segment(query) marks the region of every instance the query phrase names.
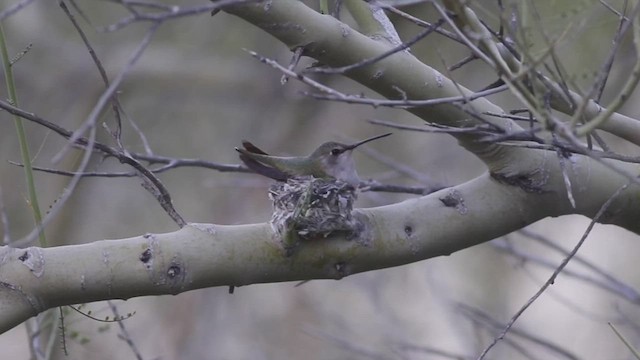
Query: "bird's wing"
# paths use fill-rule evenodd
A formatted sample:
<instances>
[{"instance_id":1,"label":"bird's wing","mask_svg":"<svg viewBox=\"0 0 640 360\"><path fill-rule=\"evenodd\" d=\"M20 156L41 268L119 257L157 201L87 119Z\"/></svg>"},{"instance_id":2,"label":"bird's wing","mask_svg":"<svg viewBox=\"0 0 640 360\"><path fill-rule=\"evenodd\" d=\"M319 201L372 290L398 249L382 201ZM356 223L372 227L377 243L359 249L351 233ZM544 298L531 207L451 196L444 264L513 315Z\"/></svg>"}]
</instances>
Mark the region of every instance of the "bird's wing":
<instances>
[{"instance_id":1,"label":"bird's wing","mask_svg":"<svg viewBox=\"0 0 640 360\"><path fill-rule=\"evenodd\" d=\"M251 154L266 155L266 153L248 142L243 142L244 149L236 148L236 151L240 152L239 156L240 160L250 169L255 172L259 174L270 178L279 181L286 181L290 176L286 173L272 166L267 165L264 163L251 156ZM256 151L252 151L250 150L258 150ZM249 144L249 147L246 145Z\"/></svg>"},{"instance_id":2,"label":"bird's wing","mask_svg":"<svg viewBox=\"0 0 640 360\"><path fill-rule=\"evenodd\" d=\"M246 140L243 140L242 143L243 147L249 152L257 154L266 155L268 155L269 154L265 152L250 142Z\"/></svg>"}]
</instances>

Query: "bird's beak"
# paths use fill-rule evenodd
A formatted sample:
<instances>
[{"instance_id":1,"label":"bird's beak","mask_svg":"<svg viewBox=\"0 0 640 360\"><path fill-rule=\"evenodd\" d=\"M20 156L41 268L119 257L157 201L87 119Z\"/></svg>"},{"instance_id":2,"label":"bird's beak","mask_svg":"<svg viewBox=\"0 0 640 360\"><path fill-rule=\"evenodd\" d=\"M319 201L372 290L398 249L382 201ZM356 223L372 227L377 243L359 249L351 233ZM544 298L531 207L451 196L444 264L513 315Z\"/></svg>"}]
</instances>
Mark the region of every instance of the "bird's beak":
<instances>
[{"instance_id":1,"label":"bird's beak","mask_svg":"<svg viewBox=\"0 0 640 360\"><path fill-rule=\"evenodd\" d=\"M345 151L350 150L352 150L359 146L372 141L375 140L391 135L393 133L387 133L385 134L384 134L372 137L358 142L350 145L347 145L344 149Z\"/></svg>"}]
</instances>

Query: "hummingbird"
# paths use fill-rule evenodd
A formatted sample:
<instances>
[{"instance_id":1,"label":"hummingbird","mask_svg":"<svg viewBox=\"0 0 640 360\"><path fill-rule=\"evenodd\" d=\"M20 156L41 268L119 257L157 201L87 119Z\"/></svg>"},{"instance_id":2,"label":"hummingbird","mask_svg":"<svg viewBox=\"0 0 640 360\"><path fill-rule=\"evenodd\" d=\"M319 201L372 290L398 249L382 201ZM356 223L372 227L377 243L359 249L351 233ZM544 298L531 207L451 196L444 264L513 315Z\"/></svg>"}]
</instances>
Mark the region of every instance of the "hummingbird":
<instances>
[{"instance_id":1,"label":"hummingbird","mask_svg":"<svg viewBox=\"0 0 640 360\"><path fill-rule=\"evenodd\" d=\"M331 178L343 181L357 188L360 183L360 179L357 173L352 155L352 151L359 146L374 140L391 135L391 133L386 133L351 144L344 144L336 142L325 142L308 156L290 157L271 156L248 141L242 141L243 148L234 148L240 153L239 157L247 167L259 174L280 181L285 181L291 177L312 176L316 178Z\"/></svg>"}]
</instances>

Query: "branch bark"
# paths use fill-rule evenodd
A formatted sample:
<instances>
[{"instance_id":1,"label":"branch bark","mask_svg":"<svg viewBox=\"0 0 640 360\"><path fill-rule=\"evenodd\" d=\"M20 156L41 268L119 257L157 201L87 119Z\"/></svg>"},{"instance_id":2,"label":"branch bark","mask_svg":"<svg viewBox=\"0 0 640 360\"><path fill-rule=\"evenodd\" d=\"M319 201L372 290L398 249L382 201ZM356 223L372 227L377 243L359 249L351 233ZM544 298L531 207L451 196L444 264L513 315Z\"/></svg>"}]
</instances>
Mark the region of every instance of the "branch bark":
<instances>
[{"instance_id":1,"label":"branch bark","mask_svg":"<svg viewBox=\"0 0 640 360\"><path fill-rule=\"evenodd\" d=\"M228 226L209 224L190 224L173 233L145 235L126 239L97 241L87 244L45 248L34 247L19 249L6 246L0 248L0 334L42 311L58 306L109 299L126 299L130 297L179 293L199 288L228 285L237 286L260 283L315 279L338 279L356 273L406 264L451 253L501 236L548 216L557 216L573 212L561 191L527 192L518 187L503 184L486 174L469 182L419 198L381 207L355 210L365 226L362 237L350 240L340 237L303 242L293 256L287 257L279 240L275 238L268 223ZM578 192L577 197L585 215L590 216L626 179L585 157L579 167L590 171L593 179L606 180L606 186L598 181L588 181ZM603 222L621 224L639 233L640 200L637 189L615 201Z\"/></svg>"}]
</instances>

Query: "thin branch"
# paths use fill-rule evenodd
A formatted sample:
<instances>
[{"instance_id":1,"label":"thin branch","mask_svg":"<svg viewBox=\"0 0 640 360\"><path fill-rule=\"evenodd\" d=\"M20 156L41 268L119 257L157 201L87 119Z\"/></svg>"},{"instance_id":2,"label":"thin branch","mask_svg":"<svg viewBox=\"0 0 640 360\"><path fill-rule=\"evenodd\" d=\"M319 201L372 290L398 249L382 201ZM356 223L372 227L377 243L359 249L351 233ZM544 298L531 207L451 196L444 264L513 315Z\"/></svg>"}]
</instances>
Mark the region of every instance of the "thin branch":
<instances>
[{"instance_id":1,"label":"thin branch","mask_svg":"<svg viewBox=\"0 0 640 360\"><path fill-rule=\"evenodd\" d=\"M392 6L383 4L377 1L370 1L370 2L407 20L421 27L429 28L433 26L433 24L423 20L415 17ZM435 32L448 38L459 43L463 43L457 35L451 32L440 27L435 28Z\"/></svg>"},{"instance_id":2,"label":"thin branch","mask_svg":"<svg viewBox=\"0 0 640 360\"><path fill-rule=\"evenodd\" d=\"M622 41L623 31L624 24L628 22L628 20L622 14L618 14L619 19L619 23L618 28L612 42L608 57L604 62L601 69L598 73L598 79L594 82L594 86L598 85L597 86L596 93L593 100L600 102L610 74L612 69L614 60Z\"/></svg>"},{"instance_id":3,"label":"thin branch","mask_svg":"<svg viewBox=\"0 0 640 360\"><path fill-rule=\"evenodd\" d=\"M556 148L556 153L564 182L567 198L569 202L574 210L576 207L576 203L573 194L571 179L569 174L569 170L570 166L567 166L566 161L570 154L567 154L560 149L561 148Z\"/></svg>"},{"instance_id":4,"label":"thin branch","mask_svg":"<svg viewBox=\"0 0 640 360\"><path fill-rule=\"evenodd\" d=\"M197 159L176 159L165 166L154 169L149 169L149 171L155 174L161 173L171 169L186 167L207 168L223 172L254 173L244 165L226 164L220 164ZM429 187L419 186L406 186L380 183L374 180L364 181L364 191L398 193L426 195L447 187L443 185L433 185ZM85 172L69 171L40 167L34 166L33 169L37 171L64 176L71 176L109 178L123 178L140 176L137 172ZM10 160L9 163L18 166L23 165ZM167 158L157 158L158 162L163 162ZM136 158L135 154L131 155Z\"/></svg>"},{"instance_id":5,"label":"thin branch","mask_svg":"<svg viewBox=\"0 0 640 360\"><path fill-rule=\"evenodd\" d=\"M440 105L444 104L463 103L471 101L506 91L508 88L506 84L498 87L481 91L465 96L454 96L434 99L422 100L393 100L366 98L359 96L341 94L343 96L315 94L303 92L306 95L316 99L323 100L337 101L352 104L361 104L370 105L374 107L384 107L408 109L418 107L424 107Z\"/></svg>"},{"instance_id":6,"label":"thin branch","mask_svg":"<svg viewBox=\"0 0 640 360\"><path fill-rule=\"evenodd\" d=\"M140 352L127 329L126 328L124 322L124 318L120 315L116 305L111 300L107 301L107 302L113 314L120 329L121 333L118 337L125 341L134 354L137 360L144 360Z\"/></svg>"},{"instance_id":7,"label":"thin branch","mask_svg":"<svg viewBox=\"0 0 640 360\"><path fill-rule=\"evenodd\" d=\"M593 218L581 238L572 250L563 260L543 286L530 298L524 306L522 306L510 320L502 331L483 351L478 358L478 360L484 359L490 350L500 341L504 338L518 319L539 297L550 285L554 284L555 280L583 245L594 226L608 209L615 199L627 188L629 184L625 184L613 193L603 204Z\"/></svg>"},{"instance_id":8,"label":"thin branch","mask_svg":"<svg viewBox=\"0 0 640 360\"><path fill-rule=\"evenodd\" d=\"M527 148L554 151L558 148L566 152L588 156L597 161L608 158L630 163L640 163L640 156L632 156L620 154L610 151L605 151L594 149L590 149L577 141L573 143L565 142L553 138L550 142L535 135L545 129L538 127L534 127L522 131L506 133L497 133L486 130L487 136L478 141L496 143L508 146L518 146ZM630 180L636 177L618 169L611 164L606 164L606 166L627 177L631 176ZM520 141L524 143L508 143L508 141ZM530 144L525 142L534 142L541 145Z\"/></svg>"},{"instance_id":9,"label":"thin branch","mask_svg":"<svg viewBox=\"0 0 640 360\"><path fill-rule=\"evenodd\" d=\"M61 347L63 352L65 356L68 356L68 350L66 342L66 335L65 318L62 307L58 307L59 317L59 324L58 328L60 332L60 337Z\"/></svg>"},{"instance_id":10,"label":"thin branch","mask_svg":"<svg viewBox=\"0 0 640 360\"><path fill-rule=\"evenodd\" d=\"M163 199L161 206L166 210L172 208L172 201L169 193L162 183L148 170L137 160L127 154L106 145L92 141L82 137L78 137L73 143L85 147L90 146L104 153L117 158L120 162L131 166L142 173L158 190ZM18 108L4 101L0 100L0 107L12 114L16 115L44 126L52 130L67 139L71 139L73 133L63 128L58 125L45 120L33 114ZM29 243L34 233L33 232L25 238L16 242L22 243ZM173 219L180 225L182 223L187 224L180 218Z\"/></svg>"},{"instance_id":11,"label":"thin branch","mask_svg":"<svg viewBox=\"0 0 640 360\"><path fill-rule=\"evenodd\" d=\"M381 192L396 193L400 193L420 195L427 195L440 190L447 188L447 186L441 185L433 185L429 187L411 186L406 186L385 184L381 184L374 180L371 180L364 183L364 191Z\"/></svg>"},{"instance_id":12,"label":"thin branch","mask_svg":"<svg viewBox=\"0 0 640 360\"><path fill-rule=\"evenodd\" d=\"M92 315L92 311L90 310L86 312L80 309L83 306L81 305L77 308L73 305L67 305L67 307L75 311L81 315L90 319L97 322L106 323L111 323L116 322L119 320L125 319L124 317L122 318L116 318L110 319L109 316L108 316L104 318L99 318ZM133 315L129 314L126 318L129 318Z\"/></svg>"},{"instance_id":13,"label":"thin branch","mask_svg":"<svg viewBox=\"0 0 640 360\"><path fill-rule=\"evenodd\" d=\"M611 291L619 295L636 304L640 304L640 293L630 286L621 281L599 267L580 256L575 256L574 262L578 263L604 279L599 286L609 291ZM566 255L570 252L562 248L546 237L526 229L522 229L517 232L562 254Z\"/></svg>"},{"instance_id":14,"label":"thin branch","mask_svg":"<svg viewBox=\"0 0 640 360\"><path fill-rule=\"evenodd\" d=\"M473 61L478 59L477 55L471 54L461 60L447 68L448 71L454 71Z\"/></svg>"},{"instance_id":15,"label":"thin branch","mask_svg":"<svg viewBox=\"0 0 640 360\"><path fill-rule=\"evenodd\" d=\"M133 67L142 55L147 46L149 45L153 36L156 32L161 24L161 22L156 22L148 29L147 33L138 46L134 51L125 65L118 75L113 80L106 90L102 94L84 123L80 125L78 129L74 131L68 142L59 153L52 158L52 163L58 163L69 148L71 144L75 143L87 130L95 126L98 117L102 111L106 103L110 101L126 75Z\"/></svg>"},{"instance_id":16,"label":"thin branch","mask_svg":"<svg viewBox=\"0 0 640 360\"><path fill-rule=\"evenodd\" d=\"M471 94L466 96L456 96L436 99L424 100L394 100L363 98L364 97L345 94L316 81L302 74L293 71L281 65L276 61L262 56L253 51L246 50L248 53L261 62L270 66L280 71L284 74L300 81L327 95L313 94L304 92L302 93L316 99L339 101L349 103L367 104L375 107L384 106L402 108L406 108L438 105L457 102L468 102L480 98L506 91L509 88L505 85Z\"/></svg>"},{"instance_id":17,"label":"thin branch","mask_svg":"<svg viewBox=\"0 0 640 360\"><path fill-rule=\"evenodd\" d=\"M372 64L377 62L394 54L409 48L411 46L427 36L433 32L445 22L442 18L434 24L421 32L412 39L406 42L404 42L381 54L371 58L365 59L356 63L338 68L320 67L306 69L304 72L328 74L341 74L354 69Z\"/></svg>"},{"instance_id":18,"label":"thin branch","mask_svg":"<svg viewBox=\"0 0 640 360\"><path fill-rule=\"evenodd\" d=\"M1 21L10 16L16 13L32 3L35 0L23 0L19 2L1 12L0 13L0 21Z\"/></svg>"},{"instance_id":19,"label":"thin branch","mask_svg":"<svg viewBox=\"0 0 640 360\"><path fill-rule=\"evenodd\" d=\"M149 169L150 172L157 174L173 169L184 167L193 167L211 169L221 172L253 173L243 165L229 164L223 164L197 159L175 159L165 165L154 169ZM110 172L88 171L83 172L62 170L42 167L34 167L34 170L57 175L68 176L94 177L109 178L135 177L140 175L134 171L126 172ZM168 159L164 157L146 157L152 159L154 163L163 163ZM23 166L22 164L13 161L9 161L10 165ZM135 160L140 160L138 154L130 154Z\"/></svg>"},{"instance_id":20,"label":"thin branch","mask_svg":"<svg viewBox=\"0 0 640 360\"><path fill-rule=\"evenodd\" d=\"M578 360L578 357L558 345L554 344L535 335L518 329L512 329L512 333L515 335L533 343L541 346L564 358L572 360ZM481 310L463 303L458 303L457 308L461 310L475 321L479 321L483 324L487 325L492 329L497 329L501 328L505 325L494 319L485 312Z\"/></svg>"},{"instance_id":21,"label":"thin branch","mask_svg":"<svg viewBox=\"0 0 640 360\"><path fill-rule=\"evenodd\" d=\"M76 144L76 138L82 135L87 128L95 129L95 122L98 116L101 112L107 101L111 101L113 110L116 118L116 132L110 132L113 136L120 149L118 152L124 156L129 156L127 151L122 144L121 137L121 119L119 111L119 103L115 92L127 73L139 59L146 48L150 43L153 36L161 23L161 22L154 23L147 33L122 70L111 84L104 68L84 33L62 0L59 4L74 26L79 34L100 74L105 85L106 89L84 124L79 127L71 136L68 143L53 159L54 164L71 144ZM155 176L143 166L130 157L130 162L136 162L137 163L134 167L140 175L143 181L145 187L157 200L171 218L180 226L184 226L186 222L176 210L173 206L169 193ZM56 204L59 210L62 204ZM85 162L88 164L88 157ZM78 173L83 173L83 170Z\"/></svg>"},{"instance_id":22,"label":"thin branch","mask_svg":"<svg viewBox=\"0 0 640 360\"><path fill-rule=\"evenodd\" d=\"M203 13L214 13L228 6L249 3L258 2L262 0L216 0L209 4L190 7L182 6L171 6L150 2L122 0L108 0L111 2L121 5L130 11L131 15L122 19L115 23L106 27L102 28L102 31L107 32L117 31L135 22L151 22L156 23L189 16L197 15ZM137 11L136 7L148 8L152 8L156 10L145 14Z\"/></svg>"},{"instance_id":23,"label":"thin branch","mask_svg":"<svg viewBox=\"0 0 640 360\"><path fill-rule=\"evenodd\" d=\"M109 80L106 71L84 32L69 10L64 1L59 1L59 5L67 16L80 36L100 75L107 89L109 88ZM117 93L114 93L112 99L112 108L116 121L117 126L115 135L116 141L122 147L121 137L122 123L119 109L120 105Z\"/></svg>"},{"instance_id":24,"label":"thin branch","mask_svg":"<svg viewBox=\"0 0 640 360\"><path fill-rule=\"evenodd\" d=\"M433 123L425 123L422 127L399 124L392 122L374 119L369 119L366 121L372 124L384 126L390 128L410 131L430 133L435 133L458 134L462 133L477 134L481 134L483 133L488 135L497 133L491 129L493 128L483 124L474 126L461 128L459 127L454 127Z\"/></svg>"},{"instance_id":25,"label":"thin branch","mask_svg":"<svg viewBox=\"0 0 640 360\"><path fill-rule=\"evenodd\" d=\"M563 270L563 275L583 282L611 293L628 301L634 304L640 304L640 295L636 290L613 277L581 257L577 256L573 260L574 263L578 263L588 268L604 279L599 279L592 276L568 269ZM496 249L509 254L519 260L525 262L529 262L539 266L551 269L555 269L558 265L545 258L535 256L527 252L519 250L506 241L502 242L495 242L490 242ZM556 250L565 256L570 252L563 249Z\"/></svg>"},{"instance_id":26,"label":"thin branch","mask_svg":"<svg viewBox=\"0 0 640 360\"><path fill-rule=\"evenodd\" d=\"M155 169L148 169L149 173L160 173L172 169L183 167L196 167L216 170L222 172L229 172L252 173L249 169L242 165L230 164L224 164L197 159L177 158L136 153L125 154L119 150L99 142L94 142L94 149L117 159L122 163L128 164L135 168L129 161L144 161L153 164L164 164L166 165ZM59 135L67 139L71 137L72 132L63 128L56 124L40 118L34 114L25 111L0 100L0 107L8 112L43 126L55 132ZM137 176L137 172L86 172L68 171L34 166L34 170L66 176L91 177L104 177L108 178ZM398 192L424 195L440 189L439 185L428 187L416 187L393 185L388 185L376 183L368 183L369 191L390 192ZM81 137L76 142L77 146L84 147L88 144L88 140ZM23 166L18 163L10 161L12 165ZM26 243L26 239L21 239L20 244Z\"/></svg>"},{"instance_id":27,"label":"thin branch","mask_svg":"<svg viewBox=\"0 0 640 360\"><path fill-rule=\"evenodd\" d=\"M304 47L301 46L296 48L293 52L293 54L289 64L287 68L288 70L293 71L296 67L297 66L304 51ZM287 83L289 78L286 74L283 74L281 78L281 84L283 85Z\"/></svg>"},{"instance_id":28,"label":"thin branch","mask_svg":"<svg viewBox=\"0 0 640 360\"><path fill-rule=\"evenodd\" d=\"M25 239L34 239L43 228L53 220L69 198L70 198L82 177L78 175L74 175L59 197L57 201L54 203L45 216L31 233ZM95 129L91 129L89 137L84 148L85 150L76 172L82 174L88 165L94 148L96 131ZM70 19L81 35L81 36L86 42L86 38L77 25L74 18L68 11L65 4L61 0L60 5Z\"/></svg>"},{"instance_id":29,"label":"thin branch","mask_svg":"<svg viewBox=\"0 0 640 360\"><path fill-rule=\"evenodd\" d=\"M248 53L259 61L272 67L280 71L285 75L289 77L294 78L324 93L326 93L339 98L348 98L351 96L342 93L336 90L314 80L302 74L297 73L279 64L277 61L264 57L253 51L245 49Z\"/></svg>"}]
</instances>

